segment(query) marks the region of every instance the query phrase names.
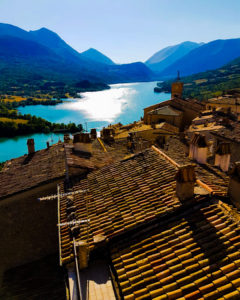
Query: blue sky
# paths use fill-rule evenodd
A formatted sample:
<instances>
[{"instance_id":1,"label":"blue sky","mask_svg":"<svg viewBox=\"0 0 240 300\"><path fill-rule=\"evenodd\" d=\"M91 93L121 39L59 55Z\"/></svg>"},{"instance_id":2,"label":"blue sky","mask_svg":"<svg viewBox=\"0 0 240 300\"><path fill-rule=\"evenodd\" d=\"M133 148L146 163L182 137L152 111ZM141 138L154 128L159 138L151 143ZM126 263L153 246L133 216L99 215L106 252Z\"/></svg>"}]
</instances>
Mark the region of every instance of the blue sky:
<instances>
[{"instance_id":1,"label":"blue sky","mask_svg":"<svg viewBox=\"0 0 240 300\"><path fill-rule=\"evenodd\" d=\"M120 0L0 0L0 22L13 24L27 30L33 30L45 27L56 32L75 49L81 52L91 47L95 48L102 52L118 63L126 63L136 61L144 61L161 48L188 40L199 42L206 42L217 39L240 38L240 0Z\"/></svg>"}]
</instances>

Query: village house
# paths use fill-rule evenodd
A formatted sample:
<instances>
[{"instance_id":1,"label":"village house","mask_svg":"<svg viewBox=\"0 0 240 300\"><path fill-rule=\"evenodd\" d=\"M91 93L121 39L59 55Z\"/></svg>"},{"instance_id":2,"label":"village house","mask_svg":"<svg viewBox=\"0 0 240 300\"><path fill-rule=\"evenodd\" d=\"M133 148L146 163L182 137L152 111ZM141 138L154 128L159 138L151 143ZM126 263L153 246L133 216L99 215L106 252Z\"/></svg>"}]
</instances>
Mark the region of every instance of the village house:
<instances>
[{"instance_id":1,"label":"village house","mask_svg":"<svg viewBox=\"0 0 240 300\"><path fill-rule=\"evenodd\" d=\"M215 136L225 130L230 130L236 120L227 121L226 112L197 111L196 105L204 109L199 103L193 102L193 111L181 110L168 103L155 109L165 111L167 118L159 123L141 121L126 125L116 124L103 129L99 139L95 132L74 134L72 141L66 134L63 142L35 152L33 140L28 140L28 155L8 161L0 175L1 183L0 208L4 247L1 249L4 263L1 267L2 277L0 296L4 299L19 297L24 300L36 296L45 299L110 299L219 299L238 299L240 295L240 226L240 215L236 208L240 209L240 174L239 163L232 157L233 151L227 138L215 142ZM207 127L210 123L220 127L204 132L200 130L181 132L186 111L191 125ZM181 99L182 85L178 81L173 88L173 103L189 102ZM180 111L174 120L172 112Z\"/></svg>"},{"instance_id":2,"label":"village house","mask_svg":"<svg viewBox=\"0 0 240 300\"><path fill-rule=\"evenodd\" d=\"M224 109L226 112L229 111L238 115L238 119L239 118L240 112L240 95L239 91L228 91L228 94L221 96L215 98L209 99L206 105L207 109L212 110L216 110L214 109L220 108Z\"/></svg>"},{"instance_id":3,"label":"village house","mask_svg":"<svg viewBox=\"0 0 240 300\"><path fill-rule=\"evenodd\" d=\"M0 218L1 240L0 253L1 257L0 272L0 298L6 299L9 293L9 299L21 292L20 283L22 279L22 272L28 273L23 284L29 285L28 292L43 295L55 292L59 296L65 294L63 276L59 270L58 263L57 198L50 198L57 193L57 185L64 181L73 182L85 177L91 172L126 156L129 151L116 151L99 141L93 131L91 136L87 134L76 134L73 141L66 134L63 142L51 146L47 142L47 148L36 152L33 138L27 141L28 154L6 162L3 169L0 173ZM50 286L45 274L46 272L58 289ZM37 266L40 273L32 272ZM42 287L37 285L41 277ZM35 290L30 288L35 285L39 286Z\"/></svg>"},{"instance_id":4,"label":"village house","mask_svg":"<svg viewBox=\"0 0 240 300\"><path fill-rule=\"evenodd\" d=\"M164 101L154 105L148 107L144 109L144 115L143 119L145 124L155 124L163 122L166 122L170 124L179 128L179 131L182 131L191 124L192 120L197 117L199 113L205 109L205 105L198 101L193 99L183 99L182 94L183 87L183 83L178 80L172 84L171 100Z\"/></svg>"},{"instance_id":5,"label":"village house","mask_svg":"<svg viewBox=\"0 0 240 300\"><path fill-rule=\"evenodd\" d=\"M222 186L224 178L218 180L214 170L203 173L199 166L195 174L195 164L180 164L155 146L131 157L111 164L89 174L87 178L72 186L71 193L59 199L59 221L61 225L59 229L60 261L68 273L67 289L70 299L87 299L173 299L221 298L231 299L240 297L239 265L240 261L239 215L229 204L233 201L239 202L239 167L231 176L229 185ZM62 185L62 193L71 191Z\"/></svg>"}]
</instances>

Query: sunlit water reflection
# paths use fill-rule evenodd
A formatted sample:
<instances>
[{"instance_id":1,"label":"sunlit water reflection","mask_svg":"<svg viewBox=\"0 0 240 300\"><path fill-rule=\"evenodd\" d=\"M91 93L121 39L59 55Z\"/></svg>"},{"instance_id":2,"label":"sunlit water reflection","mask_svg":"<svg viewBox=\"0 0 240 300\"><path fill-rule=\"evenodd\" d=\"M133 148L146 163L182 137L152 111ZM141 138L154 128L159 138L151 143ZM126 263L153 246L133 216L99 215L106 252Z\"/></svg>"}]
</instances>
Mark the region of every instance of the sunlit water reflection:
<instances>
[{"instance_id":1,"label":"sunlit water reflection","mask_svg":"<svg viewBox=\"0 0 240 300\"><path fill-rule=\"evenodd\" d=\"M81 123L89 130L92 128L97 128L99 130L110 123L115 123L120 122L123 124L127 124L136 120L139 120L143 115L143 108L165 100L169 99L171 95L163 93L157 94L153 92L156 82L146 82L142 83L137 83L119 84L111 85L111 89L97 92L87 92L82 94L82 98L78 99L70 99L56 106L45 106L41 105L20 107L19 110L22 114L31 114L48 120L52 122L65 123L73 122L77 124ZM26 141L28 136L23 136L10 139L0 139L0 162L8 159L22 155L27 152ZM36 134L31 135L35 140L37 150L44 148L46 145L46 141L53 138L55 143L59 139L59 135L53 135Z\"/></svg>"}]
</instances>

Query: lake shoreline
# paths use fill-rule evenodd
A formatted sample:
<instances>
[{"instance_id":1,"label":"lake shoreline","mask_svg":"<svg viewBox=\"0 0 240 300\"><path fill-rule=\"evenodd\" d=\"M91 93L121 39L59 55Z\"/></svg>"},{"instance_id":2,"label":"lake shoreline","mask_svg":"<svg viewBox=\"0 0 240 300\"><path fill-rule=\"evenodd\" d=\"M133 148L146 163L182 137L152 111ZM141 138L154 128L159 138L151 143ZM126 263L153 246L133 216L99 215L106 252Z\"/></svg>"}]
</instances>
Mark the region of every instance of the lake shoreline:
<instances>
[{"instance_id":1,"label":"lake shoreline","mask_svg":"<svg viewBox=\"0 0 240 300\"><path fill-rule=\"evenodd\" d=\"M35 105L31 106L19 107L19 111L23 114L29 114L37 116L54 123L67 124L71 123L82 124L85 130L89 131L94 127L99 132L102 128L112 124L121 122L124 125L140 120L143 115L143 109L148 106L170 99L170 94L163 93L159 94L154 93L153 89L156 85L156 81L152 82L141 82L109 85L111 88L103 91L91 92L86 92L82 93L82 98L67 99L58 105L52 106ZM26 142L27 138L34 138L37 146L36 149L41 149L46 147L46 142L51 136L58 136L53 142L58 142L58 138L62 138L64 134L55 135L54 133L40 134L32 134L27 136L23 135L19 135L9 139L5 138L0 138L0 162L22 155L26 152ZM11 148L12 153L7 153L5 149Z\"/></svg>"}]
</instances>

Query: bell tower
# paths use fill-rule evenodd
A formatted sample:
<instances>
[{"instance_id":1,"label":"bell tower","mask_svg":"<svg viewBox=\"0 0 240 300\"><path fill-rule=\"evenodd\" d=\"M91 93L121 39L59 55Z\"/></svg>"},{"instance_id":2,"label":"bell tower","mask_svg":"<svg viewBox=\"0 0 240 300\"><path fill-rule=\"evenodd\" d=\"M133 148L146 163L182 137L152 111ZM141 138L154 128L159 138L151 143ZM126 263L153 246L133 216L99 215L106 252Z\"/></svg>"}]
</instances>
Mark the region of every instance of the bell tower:
<instances>
[{"instance_id":1,"label":"bell tower","mask_svg":"<svg viewBox=\"0 0 240 300\"><path fill-rule=\"evenodd\" d=\"M182 98L183 87L183 83L180 80L180 74L178 70L178 74L177 79L176 81L172 83L171 92L171 99L176 98L174 97L181 98Z\"/></svg>"}]
</instances>

